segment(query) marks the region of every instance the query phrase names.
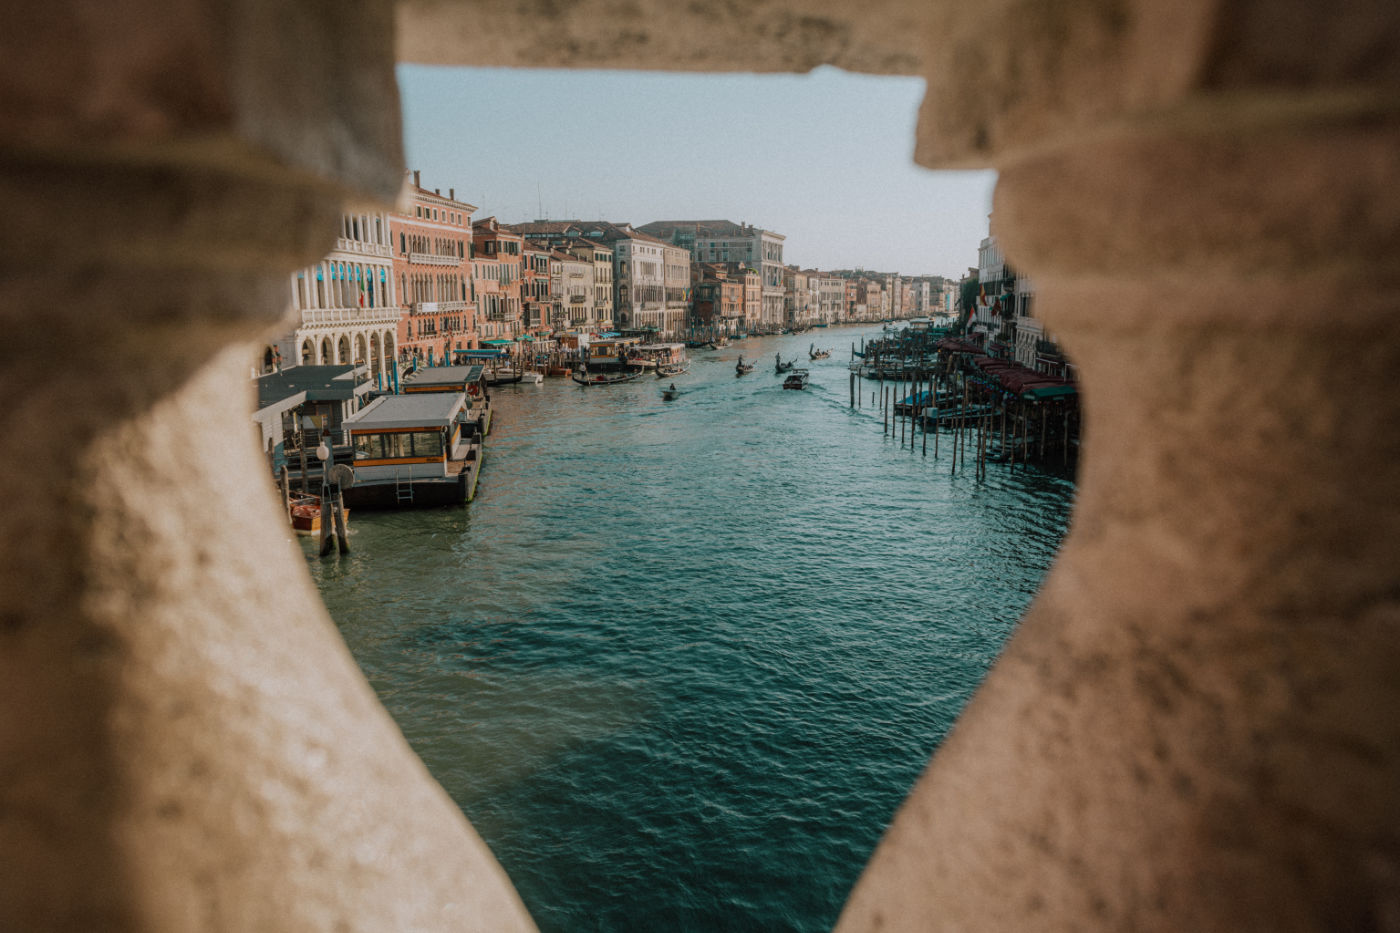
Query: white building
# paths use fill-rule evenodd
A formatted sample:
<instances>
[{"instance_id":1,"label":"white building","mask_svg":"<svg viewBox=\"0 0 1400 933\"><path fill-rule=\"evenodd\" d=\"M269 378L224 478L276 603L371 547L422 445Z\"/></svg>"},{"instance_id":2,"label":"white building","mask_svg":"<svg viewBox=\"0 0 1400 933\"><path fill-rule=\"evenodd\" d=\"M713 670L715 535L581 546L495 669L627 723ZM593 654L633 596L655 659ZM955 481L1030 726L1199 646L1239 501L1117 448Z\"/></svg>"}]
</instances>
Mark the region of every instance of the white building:
<instances>
[{"instance_id":1,"label":"white building","mask_svg":"<svg viewBox=\"0 0 1400 933\"><path fill-rule=\"evenodd\" d=\"M300 312L300 323L295 332L279 340L275 349L282 366L297 365L365 364L375 384L387 388L392 382L391 367L396 353L396 335L400 312L393 276L389 218L385 212L363 212L343 215L341 234L334 249L321 261L292 275L290 282L292 306ZM263 371L271 370L270 360L265 350Z\"/></svg>"},{"instance_id":2,"label":"white building","mask_svg":"<svg viewBox=\"0 0 1400 933\"><path fill-rule=\"evenodd\" d=\"M748 224L736 224L727 220L657 221L639 226L637 230L687 250L693 262L738 262L752 265L760 273L762 288L760 328L777 331L784 322L786 307L783 253L785 239L783 235Z\"/></svg>"}]
</instances>

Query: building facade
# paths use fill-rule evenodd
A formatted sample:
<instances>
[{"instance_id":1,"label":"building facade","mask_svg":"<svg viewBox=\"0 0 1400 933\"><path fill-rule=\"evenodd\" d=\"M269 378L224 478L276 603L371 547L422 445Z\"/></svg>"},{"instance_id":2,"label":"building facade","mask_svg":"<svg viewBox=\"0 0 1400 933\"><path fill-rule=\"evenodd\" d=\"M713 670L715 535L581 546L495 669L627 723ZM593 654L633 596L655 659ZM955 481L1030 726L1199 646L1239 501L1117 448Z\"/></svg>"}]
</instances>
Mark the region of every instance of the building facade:
<instances>
[{"instance_id":1,"label":"building facade","mask_svg":"<svg viewBox=\"0 0 1400 933\"><path fill-rule=\"evenodd\" d=\"M389 215L385 212L344 213L334 249L317 264L297 271L290 279L291 305L300 313L297 329L279 339L264 355L264 370L297 364L310 365L365 364L372 380L381 388L392 385L392 362L397 354L399 307L394 281Z\"/></svg>"},{"instance_id":2,"label":"building facade","mask_svg":"<svg viewBox=\"0 0 1400 933\"><path fill-rule=\"evenodd\" d=\"M744 223L736 224L727 220L683 220L679 221L657 221L639 226L637 230L689 251L694 262L740 262L752 264L760 276L761 298L758 320L753 326L753 330L776 331L783 325L786 314L783 252L785 236Z\"/></svg>"},{"instance_id":3,"label":"building facade","mask_svg":"<svg viewBox=\"0 0 1400 933\"><path fill-rule=\"evenodd\" d=\"M477 331L481 341L498 340L517 340L525 334L522 316L521 282L523 257L523 238L502 225L493 216L472 224L473 238L472 261L476 291Z\"/></svg>"},{"instance_id":4,"label":"building facade","mask_svg":"<svg viewBox=\"0 0 1400 933\"><path fill-rule=\"evenodd\" d=\"M410 191L412 203L408 210L390 215L393 256L393 278L397 286L401 312L397 328L400 360L416 359L435 364L450 361L453 349L470 349L477 346L477 326L472 267L472 214L477 207L455 199L455 188L446 195L421 187L419 173L415 170Z\"/></svg>"}]
</instances>

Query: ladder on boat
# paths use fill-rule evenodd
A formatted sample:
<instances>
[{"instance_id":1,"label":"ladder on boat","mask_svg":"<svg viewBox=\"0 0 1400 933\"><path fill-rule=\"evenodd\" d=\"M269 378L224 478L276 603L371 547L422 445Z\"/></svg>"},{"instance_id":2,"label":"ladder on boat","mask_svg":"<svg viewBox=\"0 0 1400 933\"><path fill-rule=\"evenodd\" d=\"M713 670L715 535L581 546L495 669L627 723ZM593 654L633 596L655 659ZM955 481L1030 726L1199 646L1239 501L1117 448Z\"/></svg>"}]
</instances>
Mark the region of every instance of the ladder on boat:
<instances>
[{"instance_id":1,"label":"ladder on boat","mask_svg":"<svg viewBox=\"0 0 1400 933\"><path fill-rule=\"evenodd\" d=\"M412 503L414 499L411 473L406 481L401 472L402 471L395 470L396 501L400 504Z\"/></svg>"}]
</instances>

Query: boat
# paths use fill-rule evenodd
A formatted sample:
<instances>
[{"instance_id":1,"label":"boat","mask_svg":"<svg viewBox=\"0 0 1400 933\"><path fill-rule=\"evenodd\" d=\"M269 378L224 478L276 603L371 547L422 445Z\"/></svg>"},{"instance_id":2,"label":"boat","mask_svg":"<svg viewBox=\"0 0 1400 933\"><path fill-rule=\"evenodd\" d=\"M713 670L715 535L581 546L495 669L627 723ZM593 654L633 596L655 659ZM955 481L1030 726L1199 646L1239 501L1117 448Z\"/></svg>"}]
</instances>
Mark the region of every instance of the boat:
<instances>
[{"instance_id":1,"label":"boat","mask_svg":"<svg viewBox=\"0 0 1400 933\"><path fill-rule=\"evenodd\" d=\"M465 420L474 424L476 430L484 437L490 434L492 422L492 413L486 369L481 363L422 369L406 377L401 384L405 395L430 394L466 394Z\"/></svg>"},{"instance_id":2,"label":"boat","mask_svg":"<svg viewBox=\"0 0 1400 933\"><path fill-rule=\"evenodd\" d=\"M809 347L809 359L813 360L826 359L830 357L831 353L830 349L816 350L814 344Z\"/></svg>"},{"instance_id":3,"label":"boat","mask_svg":"<svg viewBox=\"0 0 1400 933\"><path fill-rule=\"evenodd\" d=\"M662 390L661 396L664 401L671 401L675 399L679 396L680 392L673 383L667 388Z\"/></svg>"},{"instance_id":4,"label":"boat","mask_svg":"<svg viewBox=\"0 0 1400 933\"><path fill-rule=\"evenodd\" d=\"M303 536L317 536L321 530L321 500L319 496L306 493L292 493L288 500L288 509L290 524L295 534ZM345 520L348 524L350 510L347 507L344 511Z\"/></svg>"},{"instance_id":5,"label":"boat","mask_svg":"<svg viewBox=\"0 0 1400 933\"><path fill-rule=\"evenodd\" d=\"M784 363L781 358L781 354L775 354L776 359L775 366L775 374L782 374L791 370L795 364L795 359Z\"/></svg>"},{"instance_id":6,"label":"boat","mask_svg":"<svg viewBox=\"0 0 1400 933\"><path fill-rule=\"evenodd\" d=\"M755 367L755 364L746 364L744 361L742 356L740 356L736 365L736 377L751 373Z\"/></svg>"},{"instance_id":7,"label":"boat","mask_svg":"<svg viewBox=\"0 0 1400 933\"><path fill-rule=\"evenodd\" d=\"M344 502L357 508L376 509L414 508L469 503L474 497L483 456L483 434L477 420L473 419L466 392L382 396L343 422L353 444L353 482L342 486Z\"/></svg>"},{"instance_id":8,"label":"boat","mask_svg":"<svg viewBox=\"0 0 1400 933\"><path fill-rule=\"evenodd\" d=\"M643 376L646 371L640 368L635 368L624 370L590 371L586 366L582 371L571 374L572 381L585 386L613 385L635 381Z\"/></svg>"},{"instance_id":9,"label":"boat","mask_svg":"<svg viewBox=\"0 0 1400 933\"><path fill-rule=\"evenodd\" d=\"M804 389L808 387L810 377L809 370L805 368L798 368L793 370L786 378L783 383L783 389Z\"/></svg>"},{"instance_id":10,"label":"boat","mask_svg":"<svg viewBox=\"0 0 1400 933\"><path fill-rule=\"evenodd\" d=\"M647 344L636 347L636 356L632 361L633 365L644 365L654 368L659 379L669 378L688 372L689 360L683 343L663 343L661 344Z\"/></svg>"},{"instance_id":11,"label":"boat","mask_svg":"<svg viewBox=\"0 0 1400 933\"><path fill-rule=\"evenodd\" d=\"M530 384L541 385L544 381L544 374L536 370L526 370L523 374L523 381Z\"/></svg>"},{"instance_id":12,"label":"boat","mask_svg":"<svg viewBox=\"0 0 1400 933\"><path fill-rule=\"evenodd\" d=\"M524 371L508 361L504 361L487 370L486 375L488 385L497 386L520 383L524 376Z\"/></svg>"}]
</instances>

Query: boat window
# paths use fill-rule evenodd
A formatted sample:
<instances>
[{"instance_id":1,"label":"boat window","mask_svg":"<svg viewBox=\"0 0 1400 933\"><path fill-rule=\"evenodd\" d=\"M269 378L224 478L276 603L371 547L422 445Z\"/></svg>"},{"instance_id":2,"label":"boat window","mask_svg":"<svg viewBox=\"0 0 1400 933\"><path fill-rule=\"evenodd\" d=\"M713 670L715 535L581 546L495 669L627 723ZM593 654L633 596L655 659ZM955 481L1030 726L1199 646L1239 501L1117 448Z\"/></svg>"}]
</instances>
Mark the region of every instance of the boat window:
<instances>
[{"instance_id":1,"label":"boat window","mask_svg":"<svg viewBox=\"0 0 1400 933\"><path fill-rule=\"evenodd\" d=\"M411 438L413 452L411 456L420 457L441 457L443 453L442 432L415 432L405 436Z\"/></svg>"}]
</instances>

